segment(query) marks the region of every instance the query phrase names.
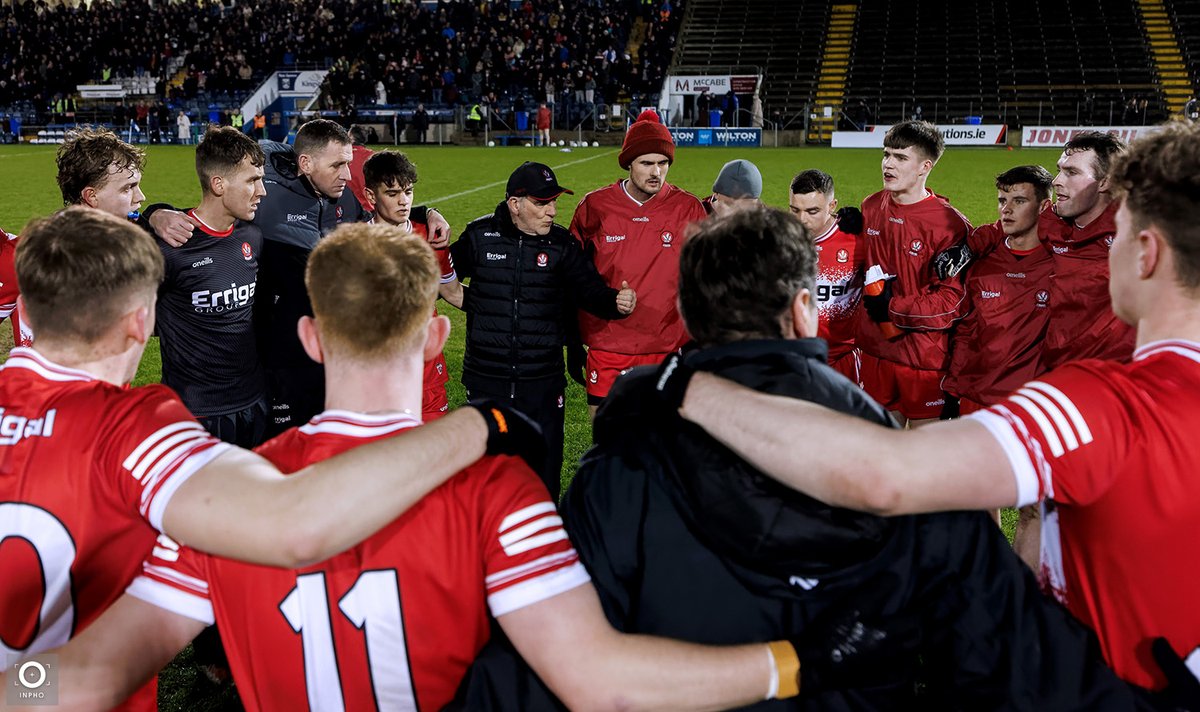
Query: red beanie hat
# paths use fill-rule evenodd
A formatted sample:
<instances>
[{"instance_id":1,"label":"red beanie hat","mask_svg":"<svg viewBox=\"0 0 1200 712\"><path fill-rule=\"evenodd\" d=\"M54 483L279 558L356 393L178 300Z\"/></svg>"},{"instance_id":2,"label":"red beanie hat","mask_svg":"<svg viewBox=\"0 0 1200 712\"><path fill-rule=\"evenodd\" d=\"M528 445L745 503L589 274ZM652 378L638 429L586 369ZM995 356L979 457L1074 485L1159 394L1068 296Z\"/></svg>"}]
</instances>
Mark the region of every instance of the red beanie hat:
<instances>
[{"instance_id":1,"label":"red beanie hat","mask_svg":"<svg viewBox=\"0 0 1200 712\"><path fill-rule=\"evenodd\" d=\"M628 129L618 158L621 168L628 170L633 160L640 156L655 153L664 155L673 163L675 146L669 131L662 123L657 113L652 108L641 111L636 121Z\"/></svg>"}]
</instances>

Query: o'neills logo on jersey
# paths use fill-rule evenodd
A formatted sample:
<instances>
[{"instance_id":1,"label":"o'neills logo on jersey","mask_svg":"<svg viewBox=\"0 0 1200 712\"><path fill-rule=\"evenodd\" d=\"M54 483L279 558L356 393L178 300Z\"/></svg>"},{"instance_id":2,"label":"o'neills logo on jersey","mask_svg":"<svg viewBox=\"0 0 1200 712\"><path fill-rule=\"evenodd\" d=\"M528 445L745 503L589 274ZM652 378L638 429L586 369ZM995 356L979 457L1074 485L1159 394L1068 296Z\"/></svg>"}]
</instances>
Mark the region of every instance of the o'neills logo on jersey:
<instances>
[{"instance_id":1,"label":"o'neills logo on jersey","mask_svg":"<svg viewBox=\"0 0 1200 712\"><path fill-rule=\"evenodd\" d=\"M245 260L250 261L253 257L251 245L247 242L243 242L241 248L242 254Z\"/></svg>"},{"instance_id":2,"label":"o'neills logo on jersey","mask_svg":"<svg viewBox=\"0 0 1200 712\"><path fill-rule=\"evenodd\" d=\"M1022 272L1007 272L1006 277L1013 279L1026 279L1026 274Z\"/></svg>"},{"instance_id":3,"label":"o'neills logo on jersey","mask_svg":"<svg viewBox=\"0 0 1200 712\"><path fill-rule=\"evenodd\" d=\"M255 292L256 282L252 282L246 285L239 285L233 282L229 289L218 291L203 290L193 292L191 303L196 313L219 313L249 306Z\"/></svg>"},{"instance_id":4,"label":"o'neills logo on jersey","mask_svg":"<svg viewBox=\"0 0 1200 712\"><path fill-rule=\"evenodd\" d=\"M649 222L649 218L644 216L642 217L634 217L633 216L632 221L637 222Z\"/></svg>"},{"instance_id":5,"label":"o'neills logo on jersey","mask_svg":"<svg viewBox=\"0 0 1200 712\"><path fill-rule=\"evenodd\" d=\"M193 263L191 268L198 268L204 266L213 264L213 261L211 257L204 257L203 259Z\"/></svg>"},{"instance_id":6,"label":"o'neills logo on jersey","mask_svg":"<svg viewBox=\"0 0 1200 712\"><path fill-rule=\"evenodd\" d=\"M624 235L605 235L605 243L614 243L624 241L627 237Z\"/></svg>"},{"instance_id":7,"label":"o'neills logo on jersey","mask_svg":"<svg viewBox=\"0 0 1200 712\"><path fill-rule=\"evenodd\" d=\"M1049 295L1048 291L1044 290L1039 290L1035 295L1036 307L1040 308L1044 308L1048 305Z\"/></svg>"},{"instance_id":8,"label":"o'neills logo on jersey","mask_svg":"<svg viewBox=\"0 0 1200 712\"><path fill-rule=\"evenodd\" d=\"M663 231L661 235L662 245L664 248L668 248L671 246L673 239L673 234L669 231Z\"/></svg>"},{"instance_id":9,"label":"o'neills logo on jersey","mask_svg":"<svg viewBox=\"0 0 1200 712\"><path fill-rule=\"evenodd\" d=\"M916 257L921 250L923 246L922 240L917 239L913 239L910 244L910 248L909 253Z\"/></svg>"},{"instance_id":10,"label":"o'neills logo on jersey","mask_svg":"<svg viewBox=\"0 0 1200 712\"><path fill-rule=\"evenodd\" d=\"M544 268L548 266L548 257L547 253L542 252L537 254L536 263L539 268Z\"/></svg>"},{"instance_id":11,"label":"o'neills logo on jersey","mask_svg":"<svg viewBox=\"0 0 1200 712\"><path fill-rule=\"evenodd\" d=\"M42 418L32 419L13 414L3 414L0 418L0 446L13 445L23 439L31 437L52 437L56 415L56 409L50 409ZM0 408L0 413L4 413L4 409Z\"/></svg>"},{"instance_id":12,"label":"o'neills logo on jersey","mask_svg":"<svg viewBox=\"0 0 1200 712\"><path fill-rule=\"evenodd\" d=\"M889 216L887 221L901 225L905 224L904 219Z\"/></svg>"},{"instance_id":13,"label":"o'neills logo on jersey","mask_svg":"<svg viewBox=\"0 0 1200 712\"><path fill-rule=\"evenodd\" d=\"M839 249L836 254L836 261L839 263L847 263L849 258L849 252L845 249Z\"/></svg>"},{"instance_id":14,"label":"o'neills logo on jersey","mask_svg":"<svg viewBox=\"0 0 1200 712\"><path fill-rule=\"evenodd\" d=\"M488 252L484 255L488 261L498 261L507 259L507 253L498 253Z\"/></svg>"}]
</instances>

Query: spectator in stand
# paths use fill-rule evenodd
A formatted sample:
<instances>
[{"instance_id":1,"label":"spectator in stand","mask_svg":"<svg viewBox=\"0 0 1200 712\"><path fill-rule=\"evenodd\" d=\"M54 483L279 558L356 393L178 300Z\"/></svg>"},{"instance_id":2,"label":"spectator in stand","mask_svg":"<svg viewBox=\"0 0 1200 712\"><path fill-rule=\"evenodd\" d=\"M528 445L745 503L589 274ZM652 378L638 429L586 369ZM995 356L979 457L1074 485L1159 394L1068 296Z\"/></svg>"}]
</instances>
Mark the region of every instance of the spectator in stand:
<instances>
[{"instance_id":1,"label":"spectator in stand","mask_svg":"<svg viewBox=\"0 0 1200 712\"><path fill-rule=\"evenodd\" d=\"M551 113L546 103L541 103L536 114L536 127L538 134L538 145L545 147L551 145L550 135L551 121Z\"/></svg>"},{"instance_id":2,"label":"spectator in stand","mask_svg":"<svg viewBox=\"0 0 1200 712\"><path fill-rule=\"evenodd\" d=\"M192 122L183 109L181 109L176 117L177 135L178 141L182 144L190 144L192 131Z\"/></svg>"},{"instance_id":3,"label":"spectator in stand","mask_svg":"<svg viewBox=\"0 0 1200 712\"><path fill-rule=\"evenodd\" d=\"M412 125L416 141L415 142L419 144L426 144L427 134L430 124L430 118L423 103L417 105L413 116Z\"/></svg>"},{"instance_id":4,"label":"spectator in stand","mask_svg":"<svg viewBox=\"0 0 1200 712\"><path fill-rule=\"evenodd\" d=\"M619 375L635 366L659 363L668 354L683 345L687 336L677 308L678 252L690 224L706 218L704 207L694 195L666 182L676 148L670 134L654 110L644 110L627 132L618 159L621 168L628 171L628 177L587 194L576 208L570 228L609 286L629 284L637 293L640 302L638 311L621 321L606 321L585 313L580 314L581 337L588 347L586 373L589 406L593 415Z\"/></svg>"}]
</instances>

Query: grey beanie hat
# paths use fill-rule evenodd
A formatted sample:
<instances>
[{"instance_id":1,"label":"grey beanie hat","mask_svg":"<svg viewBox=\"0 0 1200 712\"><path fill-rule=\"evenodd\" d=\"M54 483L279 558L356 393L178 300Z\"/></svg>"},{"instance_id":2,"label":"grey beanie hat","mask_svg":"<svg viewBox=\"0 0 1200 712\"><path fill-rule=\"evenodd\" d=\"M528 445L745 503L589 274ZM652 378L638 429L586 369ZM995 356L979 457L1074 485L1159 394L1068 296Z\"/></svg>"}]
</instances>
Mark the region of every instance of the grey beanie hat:
<instances>
[{"instance_id":1,"label":"grey beanie hat","mask_svg":"<svg viewBox=\"0 0 1200 712\"><path fill-rule=\"evenodd\" d=\"M758 168L752 163L743 159L737 159L724 164L713 185L712 191L733 198L760 198L763 186L761 174Z\"/></svg>"}]
</instances>

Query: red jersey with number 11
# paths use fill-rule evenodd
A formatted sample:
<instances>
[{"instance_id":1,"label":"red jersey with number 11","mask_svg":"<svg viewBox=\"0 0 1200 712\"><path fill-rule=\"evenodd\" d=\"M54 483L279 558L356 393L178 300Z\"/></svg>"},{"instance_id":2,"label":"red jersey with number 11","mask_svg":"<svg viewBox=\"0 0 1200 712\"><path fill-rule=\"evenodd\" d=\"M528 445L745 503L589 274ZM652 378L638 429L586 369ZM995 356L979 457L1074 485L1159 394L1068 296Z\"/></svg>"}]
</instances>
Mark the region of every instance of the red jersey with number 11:
<instances>
[{"instance_id":1,"label":"red jersey with number 11","mask_svg":"<svg viewBox=\"0 0 1200 712\"><path fill-rule=\"evenodd\" d=\"M490 456L438 487L394 522L354 548L314 566L293 570L255 566L199 554L189 549L157 552L129 593L170 611L205 622L218 622L243 704L250 711L440 709L451 701L467 669L489 637L488 611L496 618L589 582L544 486L520 459ZM420 424L409 415L366 415L340 411L328 411L262 445L257 451L287 473L357 446Z\"/></svg>"}]
</instances>

